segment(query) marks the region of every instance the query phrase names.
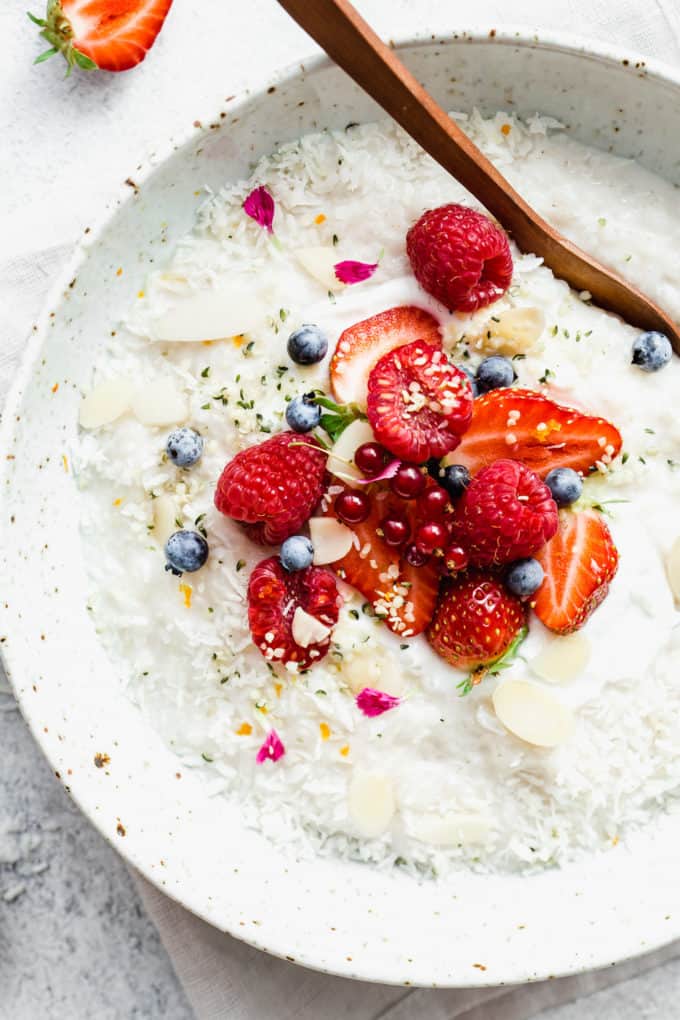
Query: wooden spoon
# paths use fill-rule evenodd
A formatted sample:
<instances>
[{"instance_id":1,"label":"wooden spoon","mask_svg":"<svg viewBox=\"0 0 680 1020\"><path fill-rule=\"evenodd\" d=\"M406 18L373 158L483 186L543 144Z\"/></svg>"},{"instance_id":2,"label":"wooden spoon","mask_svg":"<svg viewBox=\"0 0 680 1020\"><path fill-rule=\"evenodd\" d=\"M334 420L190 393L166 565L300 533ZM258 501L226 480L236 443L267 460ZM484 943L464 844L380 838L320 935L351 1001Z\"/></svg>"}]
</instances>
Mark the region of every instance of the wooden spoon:
<instances>
[{"instance_id":1,"label":"wooden spoon","mask_svg":"<svg viewBox=\"0 0 680 1020\"><path fill-rule=\"evenodd\" d=\"M433 157L487 208L512 236L521 250L539 255L558 277L564 279L577 291L588 291L597 304L619 315L630 324L645 330L657 330L667 335L676 352L680 354L680 327L657 305L618 275L587 255L553 228L526 202L410 73L390 48L381 41L348 0L279 0L280 4L341 68L345 71Z\"/></svg>"}]
</instances>

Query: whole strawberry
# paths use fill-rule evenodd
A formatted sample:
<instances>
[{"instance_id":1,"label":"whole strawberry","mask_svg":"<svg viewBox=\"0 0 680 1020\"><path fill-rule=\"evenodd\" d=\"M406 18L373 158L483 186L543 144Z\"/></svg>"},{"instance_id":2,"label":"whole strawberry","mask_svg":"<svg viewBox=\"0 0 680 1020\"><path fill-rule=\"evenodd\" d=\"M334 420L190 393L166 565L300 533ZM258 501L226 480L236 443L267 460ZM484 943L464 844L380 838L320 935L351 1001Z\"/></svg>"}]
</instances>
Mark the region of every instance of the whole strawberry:
<instances>
[{"instance_id":1,"label":"whole strawberry","mask_svg":"<svg viewBox=\"0 0 680 1020\"><path fill-rule=\"evenodd\" d=\"M302 438L294 432L285 432L274 436L260 444L237 453L225 467L217 484L214 500L216 508L225 515L246 525L250 536L254 541L265 544L278 544L297 532L308 519L324 492L326 457L316 440L308 436Z\"/></svg>"},{"instance_id":2,"label":"whole strawberry","mask_svg":"<svg viewBox=\"0 0 680 1020\"><path fill-rule=\"evenodd\" d=\"M460 670L474 670L492 664L505 654L526 625L526 610L521 601L507 591L500 580L490 573L470 572L444 586L427 634L428 641L436 652L451 665Z\"/></svg>"},{"instance_id":3,"label":"whole strawberry","mask_svg":"<svg viewBox=\"0 0 680 1020\"><path fill-rule=\"evenodd\" d=\"M550 491L537 474L518 461L504 459L497 461L477 474L454 507L451 533L452 541L461 546L468 552L470 562L476 566L500 565L531 556L555 535L558 527L558 510Z\"/></svg>"},{"instance_id":4,"label":"whole strawberry","mask_svg":"<svg viewBox=\"0 0 680 1020\"><path fill-rule=\"evenodd\" d=\"M257 564L250 576L248 590L248 616L253 642L267 660L273 663L297 663L299 669L307 669L326 655L330 643L331 629L337 622L341 601L334 576L329 570L314 566L291 573L283 568L278 557L271 557ZM300 636L303 632L306 636L301 644ZM299 623L300 614L305 622Z\"/></svg>"},{"instance_id":5,"label":"whole strawberry","mask_svg":"<svg viewBox=\"0 0 680 1020\"><path fill-rule=\"evenodd\" d=\"M449 204L425 212L407 233L406 243L407 253L415 276L422 288L452 311L473 312L494 302L506 292L511 283L513 268L512 258L506 234L486 216L470 208L456 204Z\"/></svg>"}]
</instances>

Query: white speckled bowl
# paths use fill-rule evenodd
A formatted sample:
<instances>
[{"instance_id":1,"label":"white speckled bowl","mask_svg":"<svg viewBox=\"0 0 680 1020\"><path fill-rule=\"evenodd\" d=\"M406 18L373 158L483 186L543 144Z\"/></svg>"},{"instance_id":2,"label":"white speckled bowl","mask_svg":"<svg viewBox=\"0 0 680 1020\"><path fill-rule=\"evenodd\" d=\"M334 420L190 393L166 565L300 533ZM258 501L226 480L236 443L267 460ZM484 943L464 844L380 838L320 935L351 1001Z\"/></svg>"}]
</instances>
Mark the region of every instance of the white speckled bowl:
<instances>
[{"instance_id":1,"label":"white speckled bowl","mask_svg":"<svg viewBox=\"0 0 680 1020\"><path fill-rule=\"evenodd\" d=\"M680 937L680 886L677 875L680 816L672 815L611 851L566 868L526 877L483 877L463 873L446 886L328 860L300 864L242 826L236 809L223 799L208 799L199 779L183 768L121 691L121 680L106 660L86 610L84 563L78 535L78 491L62 460L75 442L79 393L87 387L97 347L131 303L151 260L160 259L191 225L199 187L246 175L253 159L306 131L376 117L377 108L336 69L319 59L286 72L256 94L234 97L210 122L131 177L97 229L89 230L35 330L2 427L1 608L0 631L6 664L25 715L61 781L103 833L147 878L215 925L265 950L307 965L349 976L393 983L460 986L524 981L610 964ZM404 53L409 64L446 107L553 114L582 140L632 157L680 183L680 79L660 68L578 42L501 30L411 41Z\"/></svg>"}]
</instances>

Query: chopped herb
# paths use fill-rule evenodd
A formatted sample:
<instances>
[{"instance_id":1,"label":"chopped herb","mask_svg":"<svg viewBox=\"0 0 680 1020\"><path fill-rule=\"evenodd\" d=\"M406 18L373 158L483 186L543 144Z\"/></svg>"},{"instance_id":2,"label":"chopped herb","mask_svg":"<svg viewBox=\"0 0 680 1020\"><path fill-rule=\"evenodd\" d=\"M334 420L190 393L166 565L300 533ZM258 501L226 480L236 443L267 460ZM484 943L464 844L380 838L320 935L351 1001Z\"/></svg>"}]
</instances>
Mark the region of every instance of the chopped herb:
<instances>
[{"instance_id":1,"label":"chopped herb","mask_svg":"<svg viewBox=\"0 0 680 1020\"><path fill-rule=\"evenodd\" d=\"M283 374L284 374L289 371L289 370L288 366L277 366L276 371L277 374L280 379Z\"/></svg>"},{"instance_id":2,"label":"chopped herb","mask_svg":"<svg viewBox=\"0 0 680 1020\"><path fill-rule=\"evenodd\" d=\"M677 462L671 459L667 459L667 463L670 468L673 469L677 468L680 464Z\"/></svg>"},{"instance_id":3,"label":"chopped herb","mask_svg":"<svg viewBox=\"0 0 680 1020\"><path fill-rule=\"evenodd\" d=\"M254 347L254 341L249 341L249 343L243 348L242 353L243 357L249 357L251 354Z\"/></svg>"},{"instance_id":4,"label":"chopped herb","mask_svg":"<svg viewBox=\"0 0 680 1020\"><path fill-rule=\"evenodd\" d=\"M285 322L289 315L289 310L285 309L286 308L281 308L279 311L279 317L281 321L281 322Z\"/></svg>"},{"instance_id":5,"label":"chopped herb","mask_svg":"<svg viewBox=\"0 0 680 1020\"><path fill-rule=\"evenodd\" d=\"M570 332L568 329L564 328L563 330L563 334L565 338L569 339L570 337Z\"/></svg>"},{"instance_id":6,"label":"chopped herb","mask_svg":"<svg viewBox=\"0 0 680 1020\"><path fill-rule=\"evenodd\" d=\"M183 521L176 517L175 519L175 523L178 528L182 529L183 527Z\"/></svg>"},{"instance_id":7,"label":"chopped herb","mask_svg":"<svg viewBox=\"0 0 680 1020\"><path fill-rule=\"evenodd\" d=\"M236 571L238 572L244 568L246 564L246 561L242 559L239 559L236 564Z\"/></svg>"},{"instance_id":8,"label":"chopped herb","mask_svg":"<svg viewBox=\"0 0 680 1020\"><path fill-rule=\"evenodd\" d=\"M201 373L201 377L203 378L207 378L210 376L210 372L211 370L210 366L206 366L202 371Z\"/></svg>"},{"instance_id":9,"label":"chopped herb","mask_svg":"<svg viewBox=\"0 0 680 1020\"><path fill-rule=\"evenodd\" d=\"M593 331L592 329L589 330L584 333L585 337L589 337L592 335Z\"/></svg>"},{"instance_id":10,"label":"chopped herb","mask_svg":"<svg viewBox=\"0 0 680 1020\"><path fill-rule=\"evenodd\" d=\"M265 433L271 433L271 427L267 425L261 424L259 430L260 432Z\"/></svg>"},{"instance_id":11,"label":"chopped herb","mask_svg":"<svg viewBox=\"0 0 680 1020\"><path fill-rule=\"evenodd\" d=\"M629 262L632 261L633 256L630 254L626 256L624 260L625 262Z\"/></svg>"},{"instance_id":12,"label":"chopped herb","mask_svg":"<svg viewBox=\"0 0 680 1020\"><path fill-rule=\"evenodd\" d=\"M546 368L543 375L538 380L540 384L547 384L550 378L554 376L554 373L548 368Z\"/></svg>"},{"instance_id":13,"label":"chopped herb","mask_svg":"<svg viewBox=\"0 0 680 1020\"><path fill-rule=\"evenodd\" d=\"M239 372L235 377L235 382L238 383L240 382L241 378L241 376Z\"/></svg>"},{"instance_id":14,"label":"chopped herb","mask_svg":"<svg viewBox=\"0 0 680 1020\"><path fill-rule=\"evenodd\" d=\"M552 327L551 332L551 336L555 336L559 333L559 328L557 324L556 324Z\"/></svg>"},{"instance_id":15,"label":"chopped herb","mask_svg":"<svg viewBox=\"0 0 680 1020\"><path fill-rule=\"evenodd\" d=\"M324 696L328 695L326 691L322 689L319 689L314 692L318 696Z\"/></svg>"},{"instance_id":16,"label":"chopped herb","mask_svg":"<svg viewBox=\"0 0 680 1020\"><path fill-rule=\"evenodd\" d=\"M328 290L327 295L331 303L335 304L336 302L336 298L334 293L330 290Z\"/></svg>"},{"instance_id":17,"label":"chopped herb","mask_svg":"<svg viewBox=\"0 0 680 1020\"><path fill-rule=\"evenodd\" d=\"M639 462L643 464L644 465L646 465L646 460L641 456L638 457Z\"/></svg>"},{"instance_id":18,"label":"chopped herb","mask_svg":"<svg viewBox=\"0 0 680 1020\"><path fill-rule=\"evenodd\" d=\"M204 752L203 752L201 756L207 763L212 763L214 760L211 756Z\"/></svg>"},{"instance_id":19,"label":"chopped herb","mask_svg":"<svg viewBox=\"0 0 680 1020\"><path fill-rule=\"evenodd\" d=\"M629 458L629 454L627 451L622 453L621 460L622 465L626 464Z\"/></svg>"},{"instance_id":20,"label":"chopped herb","mask_svg":"<svg viewBox=\"0 0 680 1020\"><path fill-rule=\"evenodd\" d=\"M400 644L400 650L406 650L410 648L409 644Z\"/></svg>"},{"instance_id":21,"label":"chopped herb","mask_svg":"<svg viewBox=\"0 0 680 1020\"><path fill-rule=\"evenodd\" d=\"M333 246L337 246L339 242L339 238L337 234L333 234L332 237L332 242Z\"/></svg>"},{"instance_id":22,"label":"chopped herb","mask_svg":"<svg viewBox=\"0 0 680 1020\"><path fill-rule=\"evenodd\" d=\"M360 615L357 609L349 609L349 614L353 619L358 620Z\"/></svg>"},{"instance_id":23,"label":"chopped herb","mask_svg":"<svg viewBox=\"0 0 680 1020\"><path fill-rule=\"evenodd\" d=\"M526 358L526 354L522 353L517 353L512 356L512 360L514 361L518 361L523 360Z\"/></svg>"},{"instance_id":24,"label":"chopped herb","mask_svg":"<svg viewBox=\"0 0 680 1020\"><path fill-rule=\"evenodd\" d=\"M607 221L605 217L599 217L597 223L598 221L598 225L602 227L606 226Z\"/></svg>"},{"instance_id":25,"label":"chopped herb","mask_svg":"<svg viewBox=\"0 0 680 1020\"><path fill-rule=\"evenodd\" d=\"M211 407L211 403L209 402L202 405L201 404L201 409L206 410L210 409Z\"/></svg>"},{"instance_id":26,"label":"chopped herb","mask_svg":"<svg viewBox=\"0 0 680 1020\"><path fill-rule=\"evenodd\" d=\"M497 323L501 321L499 317L495 316L491 316L491 321L493 321Z\"/></svg>"},{"instance_id":27,"label":"chopped herb","mask_svg":"<svg viewBox=\"0 0 680 1020\"><path fill-rule=\"evenodd\" d=\"M376 615L375 614L372 604L370 602L366 602L362 604L361 610L364 614L371 617Z\"/></svg>"},{"instance_id":28,"label":"chopped herb","mask_svg":"<svg viewBox=\"0 0 680 1020\"><path fill-rule=\"evenodd\" d=\"M644 432L651 435L655 435L656 434L654 429L647 427L645 427Z\"/></svg>"}]
</instances>

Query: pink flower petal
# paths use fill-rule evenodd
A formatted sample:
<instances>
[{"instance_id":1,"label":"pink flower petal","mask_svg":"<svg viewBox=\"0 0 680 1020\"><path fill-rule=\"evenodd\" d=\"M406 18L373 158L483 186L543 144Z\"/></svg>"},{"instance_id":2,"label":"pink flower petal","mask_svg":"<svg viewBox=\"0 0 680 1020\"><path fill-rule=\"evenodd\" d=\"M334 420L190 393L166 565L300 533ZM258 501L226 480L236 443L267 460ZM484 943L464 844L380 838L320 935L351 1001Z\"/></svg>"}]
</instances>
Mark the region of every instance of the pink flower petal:
<instances>
[{"instance_id":1,"label":"pink flower petal","mask_svg":"<svg viewBox=\"0 0 680 1020\"><path fill-rule=\"evenodd\" d=\"M268 734L264 742L258 752L256 758L257 763L260 764L268 760L275 762L279 760L285 753L285 748L275 729L272 729Z\"/></svg>"},{"instance_id":2,"label":"pink flower petal","mask_svg":"<svg viewBox=\"0 0 680 1020\"><path fill-rule=\"evenodd\" d=\"M392 459L379 474L368 478L359 478L355 480L359 484L370 484L373 482L389 479L395 476L398 470L401 465L402 461L398 459Z\"/></svg>"},{"instance_id":3,"label":"pink flower petal","mask_svg":"<svg viewBox=\"0 0 680 1020\"><path fill-rule=\"evenodd\" d=\"M365 688L356 696L356 703L358 708L368 717L375 717L380 715L387 711L396 707L401 703L399 698L378 690L370 688Z\"/></svg>"},{"instance_id":4,"label":"pink flower petal","mask_svg":"<svg viewBox=\"0 0 680 1020\"><path fill-rule=\"evenodd\" d=\"M334 264L335 277L344 284L353 284L364 281L372 276L378 267L378 263L371 264L352 260L346 260Z\"/></svg>"},{"instance_id":5,"label":"pink flower petal","mask_svg":"<svg viewBox=\"0 0 680 1020\"><path fill-rule=\"evenodd\" d=\"M272 196L265 186L261 186L254 189L246 198L243 204L243 208L246 214L267 230L271 234L273 231L273 223L275 212L275 204Z\"/></svg>"}]
</instances>

